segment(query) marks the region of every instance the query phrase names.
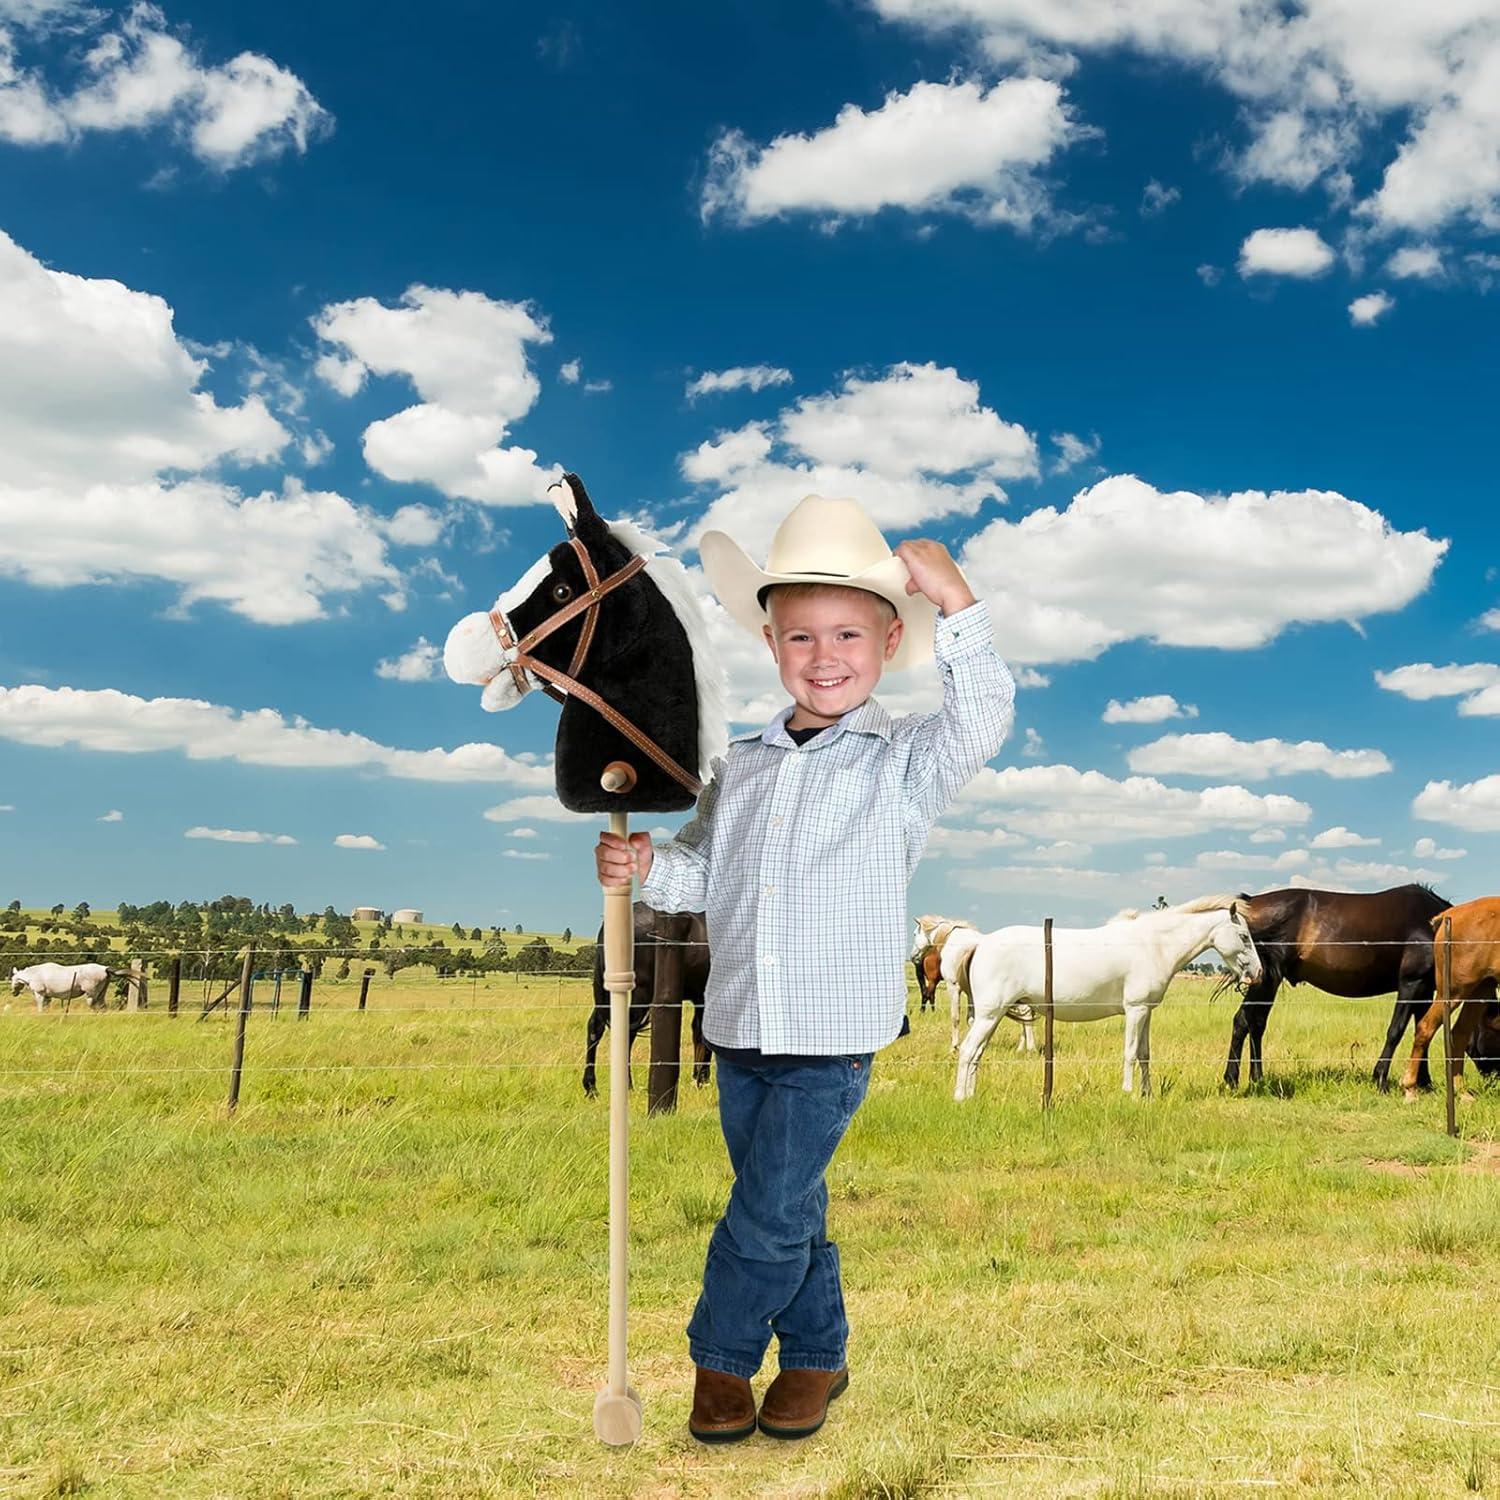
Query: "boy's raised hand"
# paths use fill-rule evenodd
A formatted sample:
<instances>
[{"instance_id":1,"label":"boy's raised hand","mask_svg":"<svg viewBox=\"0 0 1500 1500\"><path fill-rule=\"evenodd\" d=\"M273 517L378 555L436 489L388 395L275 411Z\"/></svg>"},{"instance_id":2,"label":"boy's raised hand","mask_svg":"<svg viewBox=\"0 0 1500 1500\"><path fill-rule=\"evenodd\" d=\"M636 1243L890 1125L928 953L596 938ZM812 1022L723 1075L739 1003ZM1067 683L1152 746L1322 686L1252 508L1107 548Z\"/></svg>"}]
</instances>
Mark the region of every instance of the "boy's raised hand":
<instances>
[{"instance_id":1,"label":"boy's raised hand","mask_svg":"<svg viewBox=\"0 0 1500 1500\"><path fill-rule=\"evenodd\" d=\"M652 865L654 854L649 833L639 832L630 835L628 841L611 832L601 832L596 849L596 866L600 884L607 888L629 885L633 874L645 879Z\"/></svg>"},{"instance_id":2,"label":"boy's raised hand","mask_svg":"<svg viewBox=\"0 0 1500 1500\"><path fill-rule=\"evenodd\" d=\"M934 540L918 538L900 542L894 550L907 566L910 576L907 586L907 594L922 594L939 607L944 615L949 617L977 601L954 560L944 545Z\"/></svg>"}]
</instances>

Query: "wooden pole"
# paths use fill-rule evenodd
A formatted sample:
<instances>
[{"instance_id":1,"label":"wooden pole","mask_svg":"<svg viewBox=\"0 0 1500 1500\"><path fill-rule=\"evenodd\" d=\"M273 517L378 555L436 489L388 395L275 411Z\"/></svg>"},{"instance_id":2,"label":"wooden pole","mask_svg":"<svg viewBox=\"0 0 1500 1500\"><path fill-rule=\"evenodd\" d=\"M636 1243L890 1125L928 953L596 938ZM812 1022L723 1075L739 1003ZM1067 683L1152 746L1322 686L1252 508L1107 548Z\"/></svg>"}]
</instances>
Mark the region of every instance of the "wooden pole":
<instances>
[{"instance_id":1,"label":"wooden pole","mask_svg":"<svg viewBox=\"0 0 1500 1500\"><path fill-rule=\"evenodd\" d=\"M279 1014L283 976L282 970L279 966L275 972L273 993L271 1003L271 1011L273 1016Z\"/></svg>"},{"instance_id":2,"label":"wooden pole","mask_svg":"<svg viewBox=\"0 0 1500 1500\"><path fill-rule=\"evenodd\" d=\"M232 1116L236 1111L239 1097L243 1063L246 1027L250 1006L251 978L255 948L255 944L252 940L247 947L243 961L240 979L240 1005L238 1010L227 1111Z\"/></svg>"},{"instance_id":3,"label":"wooden pole","mask_svg":"<svg viewBox=\"0 0 1500 1500\"><path fill-rule=\"evenodd\" d=\"M308 1018L310 1011L313 977L313 971L310 967L301 971L300 980L300 989L298 1005L298 1020L304 1020Z\"/></svg>"},{"instance_id":4,"label":"wooden pole","mask_svg":"<svg viewBox=\"0 0 1500 1500\"><path fill-rule=\"evenodd\" d=\"M1440 974L1444 1052L1446 1123L1447 1135L1457 1137L1454 1065L1450 1012L1452 989L1451 964L1451 917L1445 916L1443 922L1443 960Z\"/></svg>"},{"instance_id":5,"label":"wooden pole","mask_svg":"<svg viewBox=\"0 0 1500 1500\"><path fill-rule=\"evenodd\" d=\"M133 959L130 964L130 976L127 982L127 1011L137 1011L145 1009L147 1004L147 992L142 959Z\"/></svg>"},{"instance_id":6,"label":"wooden pole","mask_svg":"<svg viewBox=\"0 0 1500 1500\"><path fill-rule=\"evenodd\" d=\"M180 991L182 960L181 954L173 956L169 974L169 986L167 1006L168 1015L174 1017L178 1014Z\"/></svg>"},{"instance_id":7,"label":"wooden pole","mask_svg":"<svg viewBox=\"0 0 1500 1500\"><path fill-rule=\"evenodd\" d=\"M1044 987L1043 1002L1044 1024L1044 1062L1042 1103L1044 1110L1051 1108L1054 1076L1054 1031L1052 917L1044 919Z\"/></svg>"},{"instance_id":8,"label":"wooden pole","mask_svg":"<svg viewBox=\"0 0 1500 1500\"><path fill-rule=\"evenodd\" d=\"M653 989L650 1014L651 1054L648 1084L648 1114L675 1112L681 1065L682 990L683 951L680 944L671 938L674 923L671 914L657 913L654 922L654 940Z\"/></svg>"},{"instance_id":9,"label":"wooden pole","mask_svg":"<svg viewBox=\"0 0 1500 1500\"><path fill-rule=\"evenodd\" d=\"M596 1437L610 1446L626 1446L638 1440L643 1426L640 1398L628 1383L627 1355L628 1261L628 1110L629 1004L634 985L633 925L633 881L624 885L604 888L605 986L610 996L609 1292L607 1384L597 1395L593 1412ZM636 779L632 768L613 762L601 778L607 790L628 791ZM628 839L628 812L610 812L610 832Z\"/></svg>"},{"instance_id":10,"label":"wooden pole","mask_svg":"<svg viewBox=\"0 0 1500 1500\"><path fill-rule=\"evenodd\" d=\"M375 971L367 967L363 972L358 1007L361 1012L366 1009L368 991L371 979Z\"/></svg>"}]
</instances>

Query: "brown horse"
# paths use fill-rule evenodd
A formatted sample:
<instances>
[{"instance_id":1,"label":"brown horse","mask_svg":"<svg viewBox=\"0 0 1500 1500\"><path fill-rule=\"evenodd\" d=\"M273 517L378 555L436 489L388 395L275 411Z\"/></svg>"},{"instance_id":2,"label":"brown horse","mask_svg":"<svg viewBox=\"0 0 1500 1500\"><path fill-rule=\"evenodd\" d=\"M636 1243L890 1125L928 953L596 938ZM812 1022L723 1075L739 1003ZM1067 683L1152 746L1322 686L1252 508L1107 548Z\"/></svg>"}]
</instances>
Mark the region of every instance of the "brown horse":
<instances>
[{"instance_id":1,"label":"brown horse","mask_svg":"<svg viewBox=\"0 0 1500 1500\"><path fill-rule=\"evenodd\" d=\"M1444 1011L1458 1005L1463 1005L1452 1025L1452 1049L1450 1068L1456 1084L1462 1078L1465 1053L1473 1051L1480 1025L1494 1008L1483 1003L1495 1000L1500 970L1500 897L1487 897L1456 906L1432 919L1434 974L1441 975L1446 960L1451 961L1450 1001L1436 1000L1416 1024L1410 1059L1401 1083L1409 1098L1414 1095L1433 1035L1441 1028ZM1446 922L1451 920L1451 944L1445 933Z\"/></svg>"},{"instance_id":2,"label":"brown horse","mask_svg":"<svg viewBox=\"0 0 1500 1500\"><path fill-rule=\"evenodd\" d=\"M1396 999L1383 1050L1372 1075L1382 1090L1387 1088L1392 1056L1406 1028L1426 1011L1434 996L1432 920L1451 905L1424 885L1410 884L1375 893L1347 893L1295 888L1239 897L1263 966L1262 977L1250 985L1234 1018L1224 1082L1230 1089L1239 1085L1241 1060L1247 1037L1250 1045L1250 1082L1263 1079L1261 1043L1271 1008L1281 983L1309 983L1333 995L1358 999L1396 991ZM1418 1066L1423 1084L1427 1082L1425 1057Z\"/></svg>"},{"instance_id":3,"label":"brown horse","mask_svg":"<svg viewBox=\"0 0 1500 1500\"><path fill-rule=\"evenodd\" d=\"M939 949L928 946L912 959L919 992L919 1014L929 1009L935 1010L936 988L941 976L940 967L941 958Z\"/></svg>"},{"instance_id":4,"label":"brown horse","mask_svg":"<svg viewBox=\"0 0 1500 1500\"><path fill-rule=\"evenodd\" d=\"M709 1080L710 1052L703 1036L701 1018L710 964L703 913L660 914L643 902L634 902L634 942L635 980L629 1008L629 1039L631 1044L649 1022L654 991L657 947L663 941L682 945L681 992L679 999L693 1002L691 1029L694 1056L693 1079L701 1087ZM596 950L593 980L594 1004L586 1029L586 1059L582 1079L583 1092L592 1098L596 1092L596 1056L599 1043L610 1022L610 997L604 985L604 947L602 926Z\"/></svg>"}]
</instances>

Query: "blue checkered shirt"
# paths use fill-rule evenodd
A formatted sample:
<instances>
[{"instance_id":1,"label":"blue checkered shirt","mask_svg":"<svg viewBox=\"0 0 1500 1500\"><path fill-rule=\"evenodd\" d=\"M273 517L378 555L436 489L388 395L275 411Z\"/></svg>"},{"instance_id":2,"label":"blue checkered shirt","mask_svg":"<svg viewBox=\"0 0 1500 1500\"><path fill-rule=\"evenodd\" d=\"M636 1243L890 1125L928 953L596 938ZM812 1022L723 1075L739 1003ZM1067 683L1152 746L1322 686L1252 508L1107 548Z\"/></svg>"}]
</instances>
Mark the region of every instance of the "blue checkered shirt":
<instances>
[{"instance_id":1,"label":"blue checkered shirt","mask_svg":"<svg viewBox=\"0 0 1500 1500\"><path fill-rule=\"evenodd\" d=\"M705 910L712 959L704 1022L704 1036L721 1047L758 1049L767 1054L832 1055L873 1052L897 1037L906 1002L906 889L936 817L1002 744L1013 721L1014 683L994 648L988 607L982 601L936 623L936 656L945 687L940 712L893 719L873 697L799 748L785 731L788 707L766 728L734 737L699 799L695 815L671 840L658 845L639 896L663 911Z\"/></svg>"}]
</instances>

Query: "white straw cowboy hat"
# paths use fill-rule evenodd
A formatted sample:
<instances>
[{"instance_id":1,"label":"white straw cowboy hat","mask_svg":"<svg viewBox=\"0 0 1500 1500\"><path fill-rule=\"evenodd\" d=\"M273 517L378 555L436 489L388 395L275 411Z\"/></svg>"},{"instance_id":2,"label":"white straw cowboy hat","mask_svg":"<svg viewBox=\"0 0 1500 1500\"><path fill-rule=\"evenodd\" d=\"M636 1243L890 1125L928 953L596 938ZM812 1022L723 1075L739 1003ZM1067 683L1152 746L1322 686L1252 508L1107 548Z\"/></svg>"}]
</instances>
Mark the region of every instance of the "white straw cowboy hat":
<instances>
[{"instance_id":1,"label":"white straw cowboy hat","mask_svg":"<svg viewBox=\"0 0 1500 1500\"><path fill-rule=\"evenodd\" d=\"M923 595L906 593L909 572L904 562L891 551L881 532L854 499L808 495L786 516L773 537L764 570L760 568L732 538L720 531L705 532L699 542L700 557L710 584L731 617L758 638L769 621L760 595L768 586L783 583L823 583L862 589L889 601L904 623L903 636L887 668L898 671L931 659L937 607Z\"/></svg>"}]
</instances>

